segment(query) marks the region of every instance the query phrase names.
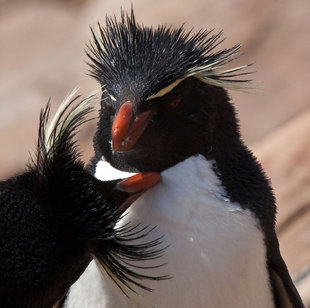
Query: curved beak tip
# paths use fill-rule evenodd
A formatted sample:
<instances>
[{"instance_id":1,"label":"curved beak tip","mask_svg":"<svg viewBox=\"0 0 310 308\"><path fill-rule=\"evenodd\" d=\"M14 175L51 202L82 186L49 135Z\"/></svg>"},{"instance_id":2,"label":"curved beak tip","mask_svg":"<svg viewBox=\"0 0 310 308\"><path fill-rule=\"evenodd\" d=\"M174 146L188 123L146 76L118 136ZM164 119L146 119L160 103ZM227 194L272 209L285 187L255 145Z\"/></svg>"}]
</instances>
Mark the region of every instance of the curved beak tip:
<instances>
[{"instance_id":1,"label":"curved beak tip","mask_svg":"<svg viewBox=\"0 0 310 308\"><path fill-rule=\"evenodd\" d=\"M120 128L118 127L116 128L112 131L112 146L114 151L117 151L119 149L123 139L122 133Z\"/></svg>"},{"instance_id":2,"label":"curved beak tip","mask_svg":"<svg viewBox=\"0 0 310 308\"><path fill-rule=\"evenodd\" d=\"M151 111L146 111L140 114L132 121L133 114L133 110L132 103L128 101L122 105L115 118L112 127L112 133L111 131L112 139L112 147L114 151L126 151L130 150L134 146L145 130L148 124L151 113Z\"/></svg>"}]
</instances>

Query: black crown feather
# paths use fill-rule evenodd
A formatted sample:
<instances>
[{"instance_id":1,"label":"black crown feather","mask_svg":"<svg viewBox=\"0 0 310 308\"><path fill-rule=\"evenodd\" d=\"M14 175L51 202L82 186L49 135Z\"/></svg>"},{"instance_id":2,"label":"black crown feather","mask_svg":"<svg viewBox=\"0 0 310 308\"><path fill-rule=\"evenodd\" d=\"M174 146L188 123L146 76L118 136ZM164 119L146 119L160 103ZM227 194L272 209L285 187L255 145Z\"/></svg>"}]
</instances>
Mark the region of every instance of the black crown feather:
<instances>
[{"instance_id":1,"label":"black crown feather","mask_svg":"<svg viewBox=\"0 0 310 308\"><path fill-rule=\"evenodd\" d=\"M215 34L213 30L209 31L201 30L194 34L190 31L186 33L184 26L174 29L163 25L156 28L146 27L137 23L132 10L130 16L122 11L120 21L110 17L106 17L106 25L104 29L98 22L98 34L95 28L91 28L93 38L93 42L89 44L87 54L91 61L89 64L91 69L90 74L105 86L110 95L117 97L123 87L139 89L141 98L144 99L148 97L177 80L192 76L199 78L204 82L227 88L238 89L246 89L251 88L250 81L236 78L253 72L239 72L249 66L247 65L226 69L222 68L236 57L240 49L240 45L236 45L231 48L218 51L214 51L223 41L221 32Z\"/></svg>"}]
</instances>

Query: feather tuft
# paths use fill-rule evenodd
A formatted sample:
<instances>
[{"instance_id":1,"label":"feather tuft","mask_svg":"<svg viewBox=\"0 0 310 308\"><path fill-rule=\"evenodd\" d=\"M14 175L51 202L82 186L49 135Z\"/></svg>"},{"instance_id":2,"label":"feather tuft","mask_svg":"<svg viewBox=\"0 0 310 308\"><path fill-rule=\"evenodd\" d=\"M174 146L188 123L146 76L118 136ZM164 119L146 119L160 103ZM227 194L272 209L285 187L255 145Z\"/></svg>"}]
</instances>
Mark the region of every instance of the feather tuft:
<instances>
[{"instance_id":1,"label":"feather tuft","mask_svg":"<svg viewBox=\"0 0 310 308\"><path fill-rule=\"evenodd\" d=\"M90 74L106 87L108 94L114 98L120 95L122 88L133 88L140 91L140 98L145 99L156 96L158 92L180 80L193 76L198 78L206 83L225 88L244 91L255 88L250 79L243 79L239 77L253 73L245 70L253 64L227 68L227 64L238 58L241 46L236 45L228 49L216 51L217 47L223 42L222 32L216 33L212 30L201 30L196 33L184 30L184 25L176 29L162 25L156 28L148 27L137 23L133 11L127 15L122 10L120 21L115 17L106 17L106 27L102 27L99 22L97 28L91 27L93 41L89 43L86 52L89 58Z\"/></svg>"},{"instance_id":2,"label":"feather tuft","mask_svg":"<svg viewBox=\"0 0 310 308\"><path fill-rule=\"evenodd\" d=\"M102 245L99 243L93 243L90 249L101 272L105 272L114 282L125 295L148 307L152 306L147 300L137 293L134 286L150 292L154 290L137 281L146 280L166 280L172 278L168 275L156 276L144 275L136 270L151 270L167 265L165 264L159 264L147 267L134 264L136 262L140 262L150 260L155 260L161 257L163 252L169 247L157 248L162 245L162 237L141 244L135 244L134 242L139 239L146 238L156 227L151 228L150 226L140 227L139 224L133 227L128 224L116 230L115 238L108 244Z\"/></svg>"},{"instance_id":3,"label":"feather tuft","mask_svg":"<svg viewBox=\"0 0 310 308\"><path fill-rule=\"evenodd\" d=\"M41 111L40 116L39 133L37 145L37 154L36 161L32 169L36 170L43 175L47 166L52 164L54 158L57 158L66 154L74 159L78 158L79 154L76 149L75 142L73 139L77 132L78 127L92 119L86 119L86 116L93 111L93 105L99 91L98 89L79 102L73 107L72 106L81 96L75 96L79 88L75 88L64 100L60 105L56 113L48 126L48 122L50 111L50 99L48 102L47 106Z\"/></svg>"}]
</instances>

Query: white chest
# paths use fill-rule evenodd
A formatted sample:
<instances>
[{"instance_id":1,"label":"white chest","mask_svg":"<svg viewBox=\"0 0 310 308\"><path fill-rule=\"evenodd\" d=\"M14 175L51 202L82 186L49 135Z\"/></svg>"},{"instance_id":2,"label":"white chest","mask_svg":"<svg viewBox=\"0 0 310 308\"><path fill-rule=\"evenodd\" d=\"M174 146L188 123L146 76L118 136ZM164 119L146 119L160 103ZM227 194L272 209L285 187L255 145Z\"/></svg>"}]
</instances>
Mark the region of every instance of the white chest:
<instances>
[{"instance_id":1,"label":"white chest","mask_svg":"<svg viewBox=\"0 0 310 308\"><path fill-rule=\"evenodd\" d=\"M248 211L243 211L239 204L230 202L225 196L225 192L218 178L212 170L212 163L201 156L190 158L167 170L162 173L162 182L147 192L132 205L127 216L121 221L121 225L129 221L133 224L140 223L157 227L150 235L142 241L150 240L164 235L163 246L169 245L162 258L150 264L167 263L167 265L157 270L152 270L146 273L153 275L169 274L173 279L165 281L145 281L146 285L154 289L153 293L138 291L157 307L274 307L272 301L265 262L265 248L262 234L256 225L256 221ZM142 307L124 297L116 288L106 281L98 281L98 277L87 271L84 275L89 276L87 284L93 284L96 289L100 283L102 292L94 294L104 307ZM80 279L73 288L70 295L74 296L74 292L83 292ZM96 176L100 179L101 170L97 170ZM93 308L98 306L87 306Z\"/></svg>"}]
</instances>

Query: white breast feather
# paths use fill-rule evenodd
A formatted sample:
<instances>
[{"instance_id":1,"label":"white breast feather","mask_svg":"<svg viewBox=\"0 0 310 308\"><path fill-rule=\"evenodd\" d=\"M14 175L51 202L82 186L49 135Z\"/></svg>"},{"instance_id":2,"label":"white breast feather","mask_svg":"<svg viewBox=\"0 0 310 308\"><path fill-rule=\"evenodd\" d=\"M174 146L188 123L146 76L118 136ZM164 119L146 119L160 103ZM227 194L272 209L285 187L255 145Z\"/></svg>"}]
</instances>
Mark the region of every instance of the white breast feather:
<instances>
[{"instance_id":1,"label":"white breast feather","mask_svg":"<svg viewBox=\"0 0 310 308\"><path fill-rule=\"evenodd\" d=\"M170 280L162 281L144 282L155 290L151 293L138 290L157 307L167 308L176 307L216 307L220 308L233 307L265 308L274 307L266 268L265 247L262 234L257 225L256 220L249 211L242 209L239 204L230 202L219 179L213 171L212 162L199 155L188 159L162 172L162 182L148 191L133 204L125 218L120 222L123 224L129 221L134 224L141 222L146 225L157 226L149 239L164 235L164 245L170 245L160 262L168 264L156 271L155 275L168 274L174 278ZM113 285L108 277L101 279L98 270L91 264L79 280L71 289L67 302L66 308L133 307L142 307L125 297L118 288ZM95 175L105 174L99 168L103 166L99 164ZM154 270L148 273L154 275ZM158 260L153 263L158 264Z\"/></svg>"}]
</instances>

